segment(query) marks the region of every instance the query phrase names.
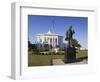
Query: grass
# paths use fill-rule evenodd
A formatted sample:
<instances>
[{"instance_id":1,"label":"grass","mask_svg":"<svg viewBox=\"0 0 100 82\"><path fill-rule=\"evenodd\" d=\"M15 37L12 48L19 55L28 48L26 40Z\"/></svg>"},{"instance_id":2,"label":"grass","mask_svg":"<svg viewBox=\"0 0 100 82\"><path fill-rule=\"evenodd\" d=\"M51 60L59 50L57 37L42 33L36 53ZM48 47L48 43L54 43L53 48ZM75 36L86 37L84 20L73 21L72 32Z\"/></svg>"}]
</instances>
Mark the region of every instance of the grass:
<instances>
[{"instance_id":1,"label":"grass","mask_svg":"<svg viewBox=\"0 0 100 82\"><path fill-rule=\"evenodd\" d=\"M37 55L32 53L32 52L33 51L29 52L28 57L28 66L47 66L52 64L52 59L63 59L64 57L64 55L52 55L54 54L50 55ZM87 50L79 50L81 51L77 51L76 57L78 58L81 57L86 57L87 55Z\"/></svg>"},{"instance_id":2,"label":"grass","mask_svg":"<svg viewBox=\"0 0 100 82\"><path fill-rule=\"evenodd\" d=\"M62 58L63 60L64 55L28 55L28 65L31 66L42 66L40 65L44 66L47 65L51 65L52 63L52 59L57 59Z\"/></svg>"},{"instance_id":3,"label":"grass","mask_svg":"<svg viewBox=\"0 0 100 82\"><path fill-rule=\"evenodd\" d=\"M45 55L29 55L28 58L28 65L31 66L35 66L46 65L50 65L51 63L50 59L51 60L50 54L49 56Z\"/></svg>"},{"instance_id":4,"label":"grass","mask_svg":"<svg viewBox=\"0 0 100 82\"><path fill-rule=\"evenodd\" d=\"M87 57L88 55L88 51L86 50L79 50L81 51L77 51L77 53L76 57Z\"/></svg>"}]
</instances>

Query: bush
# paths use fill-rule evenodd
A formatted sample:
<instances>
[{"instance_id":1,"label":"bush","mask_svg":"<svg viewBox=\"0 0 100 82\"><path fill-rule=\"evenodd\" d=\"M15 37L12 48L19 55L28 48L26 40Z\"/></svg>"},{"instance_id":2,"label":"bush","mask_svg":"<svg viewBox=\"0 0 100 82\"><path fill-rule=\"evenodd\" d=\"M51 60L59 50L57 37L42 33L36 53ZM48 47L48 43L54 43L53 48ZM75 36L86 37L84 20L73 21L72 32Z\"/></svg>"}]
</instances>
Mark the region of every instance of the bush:
<instances>
[{"instance_id":1,"label":"bush","mask_svg":"<svg viewBox=\"0 0 100 82\"><path fill-rule=\"evenodd\" d=\"M55 52L52 52L52 55L55 55Z\"/></svg>"},{"instance_id":2,"label":"bush","mask_svg":"<svg viewBox=\"0 0 100 82\"><path fill-rule=\"evenodd\" d=\"M61 53L61 55L64 55L64 53Z\"/></svg>"},{"instance_id":3,"label":"bush","mask_svg":"<svg viewBox=\"0 0 100 82\"><path fill-rule=\"evenodd\" d=\"M40 52L38 52L38 55L40 55Z\"/></svg>"},{"instance_id":4,"label":"bush","mask_svg":"<svg viewBox=\"0 0 100 82\"><path fill-rule=\"evenodd\" d=\"M50 51L48 55L51 55L51 53Z\"/></svg>"},{"instance_id":5,"label":"bush","mask_svg":"<svg viewBox=\"0 0 100 82\"><path fill-rule=\"evenodd\" d=\"M64 48L60 48L59 51L64 51Z\"/></svg>"},{"instance_id":6,"label":"bush","mask_svg":"<svg viewBox=\"0 0 100 82\"><path fill-rule=\"evenodd\" d=\"M47 56L49 53L46 53Z\"/></svg>"},{"instance_id":7,"label":"bush","mask_svg":"<svg viewBox=\"0 0 100 82\"><path fill-rule=\"evenodd\" d=\"M44 55L44 53L41 54Z\"/></svg>"}]
</instances>

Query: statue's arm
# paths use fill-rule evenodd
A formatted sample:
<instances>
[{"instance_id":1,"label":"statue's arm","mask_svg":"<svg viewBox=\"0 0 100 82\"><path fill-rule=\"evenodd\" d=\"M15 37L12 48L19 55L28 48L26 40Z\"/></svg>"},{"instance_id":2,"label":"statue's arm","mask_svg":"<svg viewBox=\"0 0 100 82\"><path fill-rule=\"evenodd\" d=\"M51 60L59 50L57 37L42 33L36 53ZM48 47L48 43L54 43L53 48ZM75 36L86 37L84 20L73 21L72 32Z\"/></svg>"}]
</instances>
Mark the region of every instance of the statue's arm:
<instances>
[{"instance_id":1,"label":"statue's arm","mask_svg":"<svg viewBox=\"0 0 100 82\"><path fill-rule=\"evenodd\" d=\"M73 31L73 35L75 33L74 29Z\"/></svg>"}]
</instances>

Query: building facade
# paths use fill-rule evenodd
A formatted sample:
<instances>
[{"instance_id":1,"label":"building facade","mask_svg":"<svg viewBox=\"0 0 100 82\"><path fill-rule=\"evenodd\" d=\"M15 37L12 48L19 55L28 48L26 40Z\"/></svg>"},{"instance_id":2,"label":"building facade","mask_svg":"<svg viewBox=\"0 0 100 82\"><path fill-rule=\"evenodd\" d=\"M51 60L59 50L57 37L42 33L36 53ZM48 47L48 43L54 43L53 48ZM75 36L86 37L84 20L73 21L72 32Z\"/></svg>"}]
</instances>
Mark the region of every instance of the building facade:
<instances>
[{"instance_id":1,"label":"building facade","mask_svg":"<svg viewBox=\"0 0 100 82\"><path fill-rule=\"evenodd\" d=\"M50 47L54 48L58 48L56 47L62 48L63 46L63 36L61 36L58 34L54 33L50 31L46 32L48 33L37 34L37 43L39 47L42 47L46 44L48 44L50 49Z\"/></svg>"}]
</instances>

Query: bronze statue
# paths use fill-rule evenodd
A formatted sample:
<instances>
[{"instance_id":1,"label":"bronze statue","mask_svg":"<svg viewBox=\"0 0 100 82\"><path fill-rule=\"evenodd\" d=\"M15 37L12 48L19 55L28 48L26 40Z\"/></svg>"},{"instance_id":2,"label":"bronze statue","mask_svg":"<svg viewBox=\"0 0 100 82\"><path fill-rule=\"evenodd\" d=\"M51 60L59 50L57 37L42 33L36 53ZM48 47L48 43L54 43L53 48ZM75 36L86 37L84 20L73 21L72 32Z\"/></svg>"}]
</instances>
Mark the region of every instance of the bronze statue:
<instances>
[{"instance_id":1,"label":"bronze statue","mask_svg":"<svg viewBox=\"0 0 100 82\"><path fill-rule=\"evenodd\" d=\"M71 44L70 45L72 38L73 40L73 34L75 33L73 29L72 31L72 26L70 26L66 33L66 37L65 40L68 41L69 47Z\"/></svg>"},{"instance_id":2,"label":"bronze statue","mask_svg":"<svg viewBox=\"0 0 100 82\"><path fill-rule=\"evenodd\" d=\"M65 49L64 62L67 63L67 62L71 62L76 60L76 50L75 46L71 44L71 43L73 39L73 34L75 33L73 29L72 30L72 26L70 26L68 30L66 32L66 36L65 40L68 41L68 45L66 49L65 47Z\"/></svg>"}]
</instances>

